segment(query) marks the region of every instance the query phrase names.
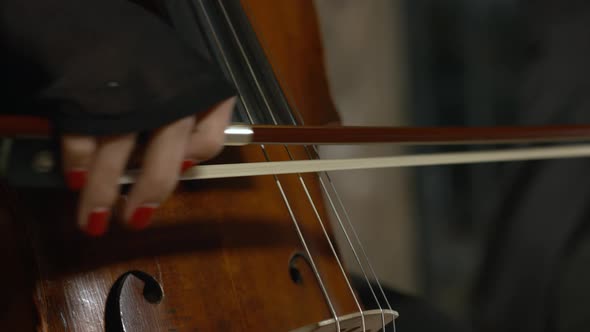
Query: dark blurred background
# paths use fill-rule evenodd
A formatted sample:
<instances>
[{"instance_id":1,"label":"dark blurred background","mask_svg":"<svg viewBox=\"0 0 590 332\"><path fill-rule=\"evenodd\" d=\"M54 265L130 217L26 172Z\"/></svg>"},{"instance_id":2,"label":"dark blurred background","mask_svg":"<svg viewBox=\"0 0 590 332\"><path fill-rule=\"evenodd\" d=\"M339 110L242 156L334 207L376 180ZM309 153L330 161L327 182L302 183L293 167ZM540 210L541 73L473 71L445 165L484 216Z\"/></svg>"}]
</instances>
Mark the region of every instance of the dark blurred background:
<instances>
[{"instance_id":1,"label":"dark blurred background","mask_svg":"<svg viewBox=\"0 0 590 332\"><path fill-rule=\"evenodd\" d=\"M590 162L581 160L566 160L415 168L410 170L369 171L334 175L369 252L388 286L423 299L453 320L470 326L476 331L590 331L590 325L590 272L590 253L587 227L590 178L586 175ZM590 1L449 0L361 1L320 0L316 2L320 13L333 92L345 124L415 126L476 126L590 123L588 104L590 44ZM403 149L397 147L325 148L321 151L328 157L384 155L393 153L459 151L477 150L482 147L449 147ZM356 269L349 255L349 265Z\"/></svg>"},{"instance_id":2,"label":"dark blurred background","mask_svg":"<svg viewBox=\"0 0 590 332\"><path fill-rule=\"evenodd\" d=\"M417 126L473 126L514 125L522 122L518 114L518 98L520 85L533 49L527 31L526 19L521 2L512 0L483 0L479 1L459 0L442 1L430 0L405 1L403 8L406 15L409 68L411 123ZM425 294L456 317L465 317L468 313L468 298L478 270L482 263L487 241L502 195L506 194L500 183L508 168L519 167L513 163L495 163L489 164L418 168L416 172L418 222L422 256L422 283ZM475 150L481 147L463 147L441 148L420 148L421 152L433 152L455 150Z\"/></svg>"}]
</instances>

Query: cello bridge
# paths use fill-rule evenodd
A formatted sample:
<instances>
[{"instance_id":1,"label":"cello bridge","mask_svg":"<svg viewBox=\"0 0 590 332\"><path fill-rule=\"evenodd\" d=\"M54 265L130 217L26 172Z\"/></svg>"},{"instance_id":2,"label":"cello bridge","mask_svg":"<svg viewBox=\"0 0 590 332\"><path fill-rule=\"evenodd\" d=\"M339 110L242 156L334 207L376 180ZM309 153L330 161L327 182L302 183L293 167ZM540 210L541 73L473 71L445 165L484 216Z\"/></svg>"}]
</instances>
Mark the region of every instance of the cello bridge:
<instances>
[{"instance_id":1,"label":"cello bridge","mask_svg":"<svg viewBox=\"0 0 590 332\"><path fill-rule=\"evenodd\" d=\"M376 332L382 330L384 326L390 323L400 315L396 311L390 310L369 310L366 311L354 313L338 317L338 321L340 326L340 332ZM332 318L327 320L290 331L291 332L337 332L337 326L336 319ZM363 329L362 320L364 316L365 328Z\"/></svg>"}]
</instances>

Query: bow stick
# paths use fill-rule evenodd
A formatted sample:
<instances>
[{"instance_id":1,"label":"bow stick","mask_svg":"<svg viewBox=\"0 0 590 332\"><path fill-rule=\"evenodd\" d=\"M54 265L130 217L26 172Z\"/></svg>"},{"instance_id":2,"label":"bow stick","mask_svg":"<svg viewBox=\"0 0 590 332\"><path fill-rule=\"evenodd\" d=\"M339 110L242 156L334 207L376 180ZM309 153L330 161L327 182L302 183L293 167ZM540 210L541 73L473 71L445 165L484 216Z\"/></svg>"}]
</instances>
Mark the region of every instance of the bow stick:
<instances>
[{"instance_id":1,"label":"bow stick","mask_svg":"<svg viewBox=\"0 0 590 332\"><path fill-rule=\"evenodd\" d=\"M405 127L356 127L264 126L232 125L225 130L226 144L236 146L251 144L289 144L308 145L388 143L408 145L490 144L557 142L581 142L590 140L590 125L518 127L437 127L427 128ZM213 165L202 165L193 168L184 173L182 180L221 178L264 175L363 169L476 163L586 157L590 157L590 144L570 144L558 146L507 149L486 151L408 155L367 158L319 160L303 160ZM47 121L39 118L15 116L0 117L0 137L11 138L45 138L51 135L51 127ZM135 173L131 170L121 178L120 183L125 184L134 182Z\"/></svg>"},{"instance_id":2,"label":"bow stick","mask_svg":"<svg viewBox=\"0 0 590 332\"><path fill-rule=\"evenodd\" d=\"M227 145L267 144L294 145L358 144L392 143L406 145L497 144L586 141L590 140L590 125L507 127L374 127L348 126L285 126L263 125L231 125L225 131ZM0 116L0 137L49 137L52 131L49 122L41 118L20 116Z\"/></svg>"}]
</instances>

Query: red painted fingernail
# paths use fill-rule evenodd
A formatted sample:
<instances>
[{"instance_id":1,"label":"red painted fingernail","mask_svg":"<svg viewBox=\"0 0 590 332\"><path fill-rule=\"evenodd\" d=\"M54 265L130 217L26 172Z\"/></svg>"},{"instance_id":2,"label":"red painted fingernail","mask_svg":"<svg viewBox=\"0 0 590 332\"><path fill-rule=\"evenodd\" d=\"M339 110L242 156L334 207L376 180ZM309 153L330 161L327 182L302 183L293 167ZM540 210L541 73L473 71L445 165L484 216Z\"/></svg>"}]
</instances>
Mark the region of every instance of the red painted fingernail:
<instances>
[{"instance_id":1,"label":"red painted fingernail","mask_svg":"<svg viewBox=\"0 0 590 332\"><path fill-rule=\"evenodd\" d=\"M132 216L129 224L132 229L137 230L141 230L146 228L150 224L151 218L153 214L157 207L156 205L143 205L137 208L136 208Z\"/></svg>"},{"instance_id":2,"label":"red painted fingernail","mask_svg":"<svg viewBox=\"0 0 590 332\"><path fill-rule=\"evenodd\" d=\"M109 218L110 218L110 211L106 209L96 209L90 213L88 217L88 222L84 230L89 236L96 237L102 236L106 232Z\"/></svg>"},{"instance_id":3,"label":"red painted fingernail","mask_svg":"<svg viewBox=\"0 0 590 332\"><path fill-rule=\"evenodd\" d=\"M87 176L87 172L86 170L78 169L74 169L66 172L66 181L68 188L75 191L79 190L85 186Z\"/></svg>"},{"instance_id":4,"label":"red painted fingernail","mask_svg":"<svg viewBox=\"0 0 590 332\"><path fill-rule=\"evenodd\" d=\"M187 159L182 162L181 169L181 173L183 173L187 171L189 169L197 164L195 161Z\"/></svg>"}]
</instances>

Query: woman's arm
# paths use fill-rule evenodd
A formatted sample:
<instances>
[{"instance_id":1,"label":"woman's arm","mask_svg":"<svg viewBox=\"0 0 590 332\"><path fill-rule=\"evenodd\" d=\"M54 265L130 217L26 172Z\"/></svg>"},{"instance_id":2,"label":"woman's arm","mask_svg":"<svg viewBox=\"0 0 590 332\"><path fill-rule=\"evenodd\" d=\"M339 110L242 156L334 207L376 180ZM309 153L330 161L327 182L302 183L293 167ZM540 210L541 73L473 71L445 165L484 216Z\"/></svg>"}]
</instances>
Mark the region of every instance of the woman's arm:
<instances>
[{"instance_id":1,"label":"woman's arm","mask_svg":"<svg viewBox=\"0 0 590 332\"><path fill-rule=\"evenodd\" d=\"M128 196L122 218L131 228L140 229L146 227L155 208L173 191L181 169L212 157L223 147L223 131L230 121L234 103L234 89L210 63L183 43L168 26L157 17L136 4L123 0L0 0L0 30L5 49L22 65L23 73L36 79L37 85L31 85L31 91L21 91L16 94L29 97L16 100L15 108L37 107L35 111L50 118L61 136L64 173L70 188L81 191L78 220L81 229L94 236L100 236L106 232L111 215L111 209L118 196L118 180L135 145L138 132L150 131L151 135L142 165L141 175ZM198 119L193 115L201 113Z\"/></svg>"}]
</instances>

